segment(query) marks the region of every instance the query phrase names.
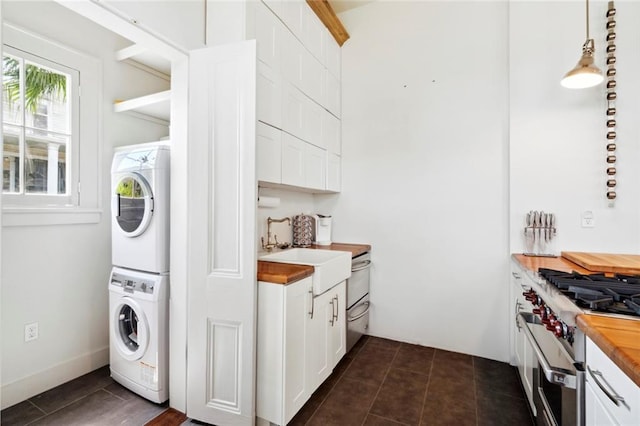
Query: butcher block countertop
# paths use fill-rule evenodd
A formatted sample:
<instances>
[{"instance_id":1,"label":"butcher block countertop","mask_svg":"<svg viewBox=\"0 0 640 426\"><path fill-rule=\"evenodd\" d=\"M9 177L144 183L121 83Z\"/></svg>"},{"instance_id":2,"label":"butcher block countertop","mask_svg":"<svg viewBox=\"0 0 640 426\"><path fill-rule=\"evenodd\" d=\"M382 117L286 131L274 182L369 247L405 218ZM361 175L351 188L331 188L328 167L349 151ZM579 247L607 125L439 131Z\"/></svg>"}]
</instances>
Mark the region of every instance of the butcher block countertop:
<instances>
[{"instance_id":1,"label":"butcher block countertop","mask_svg":"<svg viewBox=\"0 0 640 426\"><path fill-rule=\"evenodd\" d=\"M279 284L290 284L310 276L314 273L314 267L309 265L305 265L258 261L257 276L258 281L262 281Z\"/></svg>"},{"instance_id":2,"label":"butcher block countertop","mask_svg":"<svg viewBox=\"0 0 640 426\"><path fill-rule=\"evenodd\" d=\"M333 243L328 246L312 245L311 248L318 249L328 250L345 251L352 251L352 258L365 253L371 251L371 246L366 244L361 244L339 243Z\"/></svg>"},{"instance_id":3,"label":"butcher block countertop","mask_svg":"<svg viewBox=\"0 0 640 426\"><path fill-rule=\"evenodd\" d=\"M520 263L523 267L532 271L537 272L541 268L545 268L569 272L574 271L584 274L588 274L592 272L564 258L560 257L550 258L552 257L542 257L526 256L522 254L513 254L512 257Z\"/></svg>"},{"instance_id":4,"label":"butcher block countertop","mask_svg":"<svg viewBox=\"0 0 640 426\"><path fill-rule=\"evenodd\" d=\"M314 266L274 262L258 261L257 276L258 281L287 285L305 278L312 275L314 271ZM309 248L318 249L342 251L350 251L354 257L367 252L371 250L371 246L364 244L333 243L329 246L322 246L314 245Z\"/></svg>"},{"instance_id":5,"label":"butcher block countertop","mask_svg":"<svg viewBox=\"0 0 640 426\"><path fill-rule=\"evenodd\" d=\"M636 320L612 318L595 315L584 314L578 316L576 321L580 329L624 372L629 376L636 385L640 386L640 321Z\"/></svg>"},{"instance_id":6,"label":"butcher block countertop","mask_svg":"<svg viewBox=\"0 0 640 426\"><path fill-rule=\"evenodd\" d=\"M631 319L622 319L589 314L582 314L577 316L576 323L581 330L624 372L640 387L640 321ZM518 253L511 256L518 261L524 268L537 272L539 268L546 268L560 270L569 272L574 271L585 274L597 272L611 272L609 271L598 271L588 270L562 257L553 258L537 257L529 257Z\"/></svg>"},{"instance_id":7,"label":"butcher block countertop","mask_svg":"<svg viewBox=\"0 0 640 426\"><path fill-rule=\"evenodd\" d=\"M635 275L640 274L640 255L626 254L592 253L580 252L562 252L561 256L593 272L602 272L628 274Z\"/></svg>"}]
</instances>

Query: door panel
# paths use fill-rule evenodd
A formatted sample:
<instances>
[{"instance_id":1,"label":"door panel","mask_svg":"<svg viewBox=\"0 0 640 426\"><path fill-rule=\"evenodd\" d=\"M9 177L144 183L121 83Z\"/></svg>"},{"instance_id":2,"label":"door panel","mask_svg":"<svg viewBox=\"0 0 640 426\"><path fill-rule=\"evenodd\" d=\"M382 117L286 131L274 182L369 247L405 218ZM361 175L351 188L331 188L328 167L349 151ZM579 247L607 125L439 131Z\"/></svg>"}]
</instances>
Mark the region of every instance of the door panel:
<instances>
[{"instance_id":1,"label":"door panel","mask_svg":"<svg viewBox=\"0 0 640 426\"><path fill-rule=\"evenodd\" d=\"M189 92L188 249L188 296L187 415L194 419L214 424L254 424L256 271L255 224L255 162L256 54L255 40L190 52L189 77Z\"/></svg>"}]
</instances>

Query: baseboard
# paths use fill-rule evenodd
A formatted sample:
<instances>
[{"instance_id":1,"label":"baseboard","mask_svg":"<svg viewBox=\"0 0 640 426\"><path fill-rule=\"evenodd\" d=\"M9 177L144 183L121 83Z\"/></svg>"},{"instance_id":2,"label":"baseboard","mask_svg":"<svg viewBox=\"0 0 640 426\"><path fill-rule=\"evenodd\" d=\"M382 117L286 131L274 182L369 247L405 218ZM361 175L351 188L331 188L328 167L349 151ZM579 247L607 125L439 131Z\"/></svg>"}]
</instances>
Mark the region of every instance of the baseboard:
<instances>
[{"instance_id":1,"label":"baseboard","mask_svg":"<svg viewBox=\"0 0 640 426\"><path fill-rule=\"evenodd\" d=\"M67 382L106 365L109 363L109 347L107 346L94 352L75 358L7 384L3 384L1 388L1 410L28 399L45 391Z\"/></svg>"}]
</instances>

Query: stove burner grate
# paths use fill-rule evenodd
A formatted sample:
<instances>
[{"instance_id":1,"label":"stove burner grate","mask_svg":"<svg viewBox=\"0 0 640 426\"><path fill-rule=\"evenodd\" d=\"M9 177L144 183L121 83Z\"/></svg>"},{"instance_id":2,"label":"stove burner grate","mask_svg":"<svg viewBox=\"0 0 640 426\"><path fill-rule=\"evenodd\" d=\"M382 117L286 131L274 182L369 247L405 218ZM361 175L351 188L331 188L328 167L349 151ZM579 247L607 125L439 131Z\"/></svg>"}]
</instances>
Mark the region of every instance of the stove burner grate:
<instances>
[{"instance_id":1,"label":"stove burner grate","mask_svg":"<svg viewBox=\"0 0 640 426\"><path fill-rule=\"evenodd\" d=\"M565 295L576 303L580 307L598 311L629 315L640 316L640 276L619 275L609 276L599 273L586 275L575 272L567 272L541 268L538 273L551 284L556 287Z\"/></svg>"}]
</instances>

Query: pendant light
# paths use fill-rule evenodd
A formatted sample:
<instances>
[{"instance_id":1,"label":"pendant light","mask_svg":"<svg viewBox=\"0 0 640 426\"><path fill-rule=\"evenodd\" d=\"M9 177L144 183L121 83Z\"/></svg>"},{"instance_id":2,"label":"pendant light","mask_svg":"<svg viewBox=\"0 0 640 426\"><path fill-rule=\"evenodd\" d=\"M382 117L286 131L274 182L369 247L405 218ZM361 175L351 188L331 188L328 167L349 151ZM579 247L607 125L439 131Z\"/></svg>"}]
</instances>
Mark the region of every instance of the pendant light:
<instances>
[{"instance_id":1,"label":"pendant light","mask_svg":"<svg viewBox=\"0 0 640 426\"><path fill-rule=\"evenodd\" d=\"M566 73L561 81L561 85L567 88L576 89L592 87L601 83L604 79L602 71L594 65L594 56L595 49L594 40L589 37L589 0L586 0L586 40L582 48L582 56L575 68Z\"/></svg>"}]
</instances>

